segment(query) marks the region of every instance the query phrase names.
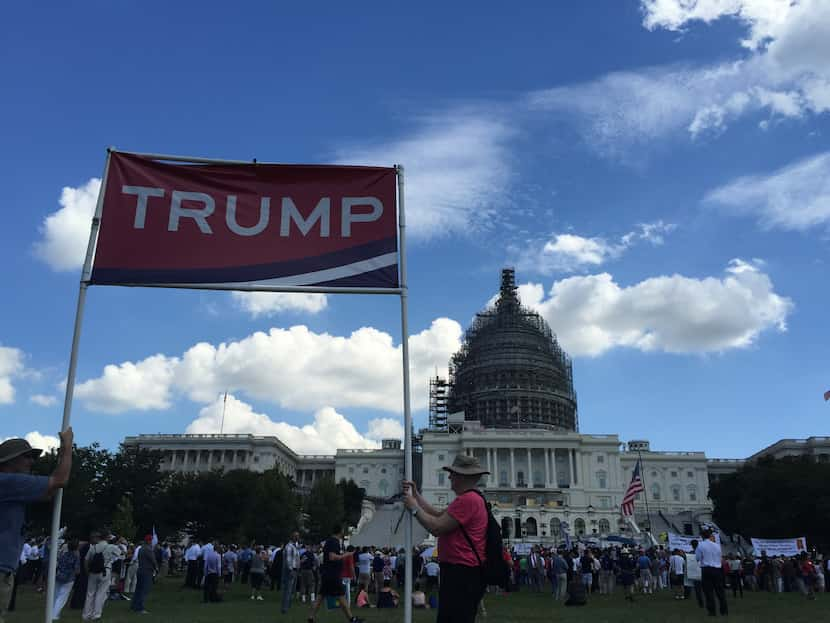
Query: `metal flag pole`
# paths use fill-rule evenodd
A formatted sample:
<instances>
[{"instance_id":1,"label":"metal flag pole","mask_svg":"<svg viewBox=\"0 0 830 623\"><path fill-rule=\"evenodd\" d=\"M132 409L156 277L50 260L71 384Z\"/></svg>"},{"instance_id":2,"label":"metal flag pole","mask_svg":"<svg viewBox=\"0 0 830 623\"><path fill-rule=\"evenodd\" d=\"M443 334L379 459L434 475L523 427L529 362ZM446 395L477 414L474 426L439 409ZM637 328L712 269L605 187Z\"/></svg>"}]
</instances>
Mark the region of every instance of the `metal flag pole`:
<instances>
[{"instance_id":1,"label":"metal flag pole","mask_svg":"<svg viewBox=\"0 0 830 623\"><path fill-rule=\"evenodd\" d=\"M74 391L79 343L81 334L86 295L89 284L93 257L100 221L110 162L110 158L113 148L108 148L104 171L95 211L91 225L89 240L81 276L66 385L61 432L69 428ZM55 583L63 489L58 489L54 499L51 525L45 613L45 623L52 623Z\"/></svg>"},{"instance_id":2,"label":"metal flag pole","mask_svg":"<svg viewBox=\"0 0 830 623\"><path fill-rule=\"evenodd\" d=\"M408 294L406 264L404 177L404 168L400 165L396 165L398 189L399 240L400 250L401 323L403 371L404 441L405 479L409 481L413 480L413 467L412 426L410 404L409 335L408 326ZM413 525L413 516L407 512L404 523L405 572L404 623L412 623Z\"/></svg>"},{"instance_id":3,"label":"metal flag pole","mask_svg":"<svg viewBox=\"0 0 830 623\"><path fill-rule=\"evenodd\" d=\"M645 477L645 470L642 458L641 452L638 448L638 457L640 464L641 475L641 479L643 484L644 492L644 500L646 509L647 521L647 531L650 535L652 531L652 525L648 503L648 496L649 492L646 484Z\"/></svg>"}]
</instances>

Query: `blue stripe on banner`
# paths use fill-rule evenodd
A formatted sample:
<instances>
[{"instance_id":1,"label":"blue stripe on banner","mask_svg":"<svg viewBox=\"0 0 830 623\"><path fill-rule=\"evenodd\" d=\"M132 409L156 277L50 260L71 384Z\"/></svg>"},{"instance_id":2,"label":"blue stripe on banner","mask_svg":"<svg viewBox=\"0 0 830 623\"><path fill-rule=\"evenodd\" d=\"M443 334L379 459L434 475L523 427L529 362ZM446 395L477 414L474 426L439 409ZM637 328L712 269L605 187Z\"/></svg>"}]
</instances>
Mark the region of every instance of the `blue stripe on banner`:
<instances>
[{"instance_id":1,"label":"blue stripe on banner","mask_svg":"<svg viewBox=\"0 0 830 623\"><path fill-rule=\"evenodd\" d=\"M314 286L329 287L398 287L398 265L393 265L380 269L325 282L321 282L313 284Z\"/></svg>"},{"instance_id":2,"label":"blue stripe on banner","mask_svg":"<svg viewBox=\"0 0 830 623\"><path fill-rule=\"evenodd\" d=\"M143 284L200 284L253 282L305 274L329 269L358 262L397 251L397 238L393 237L330 253L301 259L261 265L190 269L151 269L93 268L90 283L94 285ZM329 282L343 287L352 286L357 281L362 281L361 286L369 283L368 275L392 277L389 281L384 280L384 286L378 286L376 281L371 282L371 287L398 287L397 265Z\"/></svg>"}]
</instances>

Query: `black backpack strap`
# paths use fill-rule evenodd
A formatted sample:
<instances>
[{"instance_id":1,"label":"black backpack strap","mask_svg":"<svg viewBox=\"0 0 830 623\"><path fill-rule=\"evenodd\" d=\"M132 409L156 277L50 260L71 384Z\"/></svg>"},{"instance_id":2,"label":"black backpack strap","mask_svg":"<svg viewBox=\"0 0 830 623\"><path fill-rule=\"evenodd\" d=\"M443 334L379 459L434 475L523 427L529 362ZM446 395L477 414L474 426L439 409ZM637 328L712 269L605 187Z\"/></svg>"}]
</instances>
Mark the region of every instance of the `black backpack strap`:
<instances>
[{"instance_id":1,"label":"black backpack strap","mask_svg":"<svg viewBox=\"0 0 830 623\"><path fill-rule=\"evenodd\" d=\"M478 562L479 567L483 566L482 561L469 535L463 525L459 521L458 523L459 527L463 535L466 539L471 549L475 555ZM480 491L476 489L472 489L467 492L472 491L479 495L482 499L485 505L485 511L488 515L488 525L489 523L489 512L486 505L486 499Z\"/></svg>"}]
</instances>

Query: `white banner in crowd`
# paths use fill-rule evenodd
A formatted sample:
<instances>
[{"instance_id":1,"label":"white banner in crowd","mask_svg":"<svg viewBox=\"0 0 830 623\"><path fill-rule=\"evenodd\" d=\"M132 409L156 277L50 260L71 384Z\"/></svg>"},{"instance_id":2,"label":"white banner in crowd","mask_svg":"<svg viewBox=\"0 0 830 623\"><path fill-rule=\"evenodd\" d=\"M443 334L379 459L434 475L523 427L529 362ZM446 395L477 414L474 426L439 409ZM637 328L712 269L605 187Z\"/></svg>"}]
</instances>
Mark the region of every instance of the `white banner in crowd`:
<instances>
[{"instance_id":1,"label":"white banner in crowd","mask_svg":"<svg viewBox=\"0 0 830 623\"><path fill-rule=\"evenodd\" d=\"M765 551L768 556L794 556L801 552L806 551L806 537L799 537L787 539L766 539L750 538L756 555L761 555L761 551Z\"/></svg>"},{"instance_id":2,"label":"white banner in crowd","mask_svg":"<svg viewBox=\"0 0 830 623\"><path fill-rule=\"evenodd\" d=\"M669 550L679 549L685 552L692 552L693 550L691 544L692 540L702 541L701 537L677 535L669 532L668 535L668 546ZM721 543L719 533L714 533L715 541L719 546Z\"/></svg>"}]
</instances>

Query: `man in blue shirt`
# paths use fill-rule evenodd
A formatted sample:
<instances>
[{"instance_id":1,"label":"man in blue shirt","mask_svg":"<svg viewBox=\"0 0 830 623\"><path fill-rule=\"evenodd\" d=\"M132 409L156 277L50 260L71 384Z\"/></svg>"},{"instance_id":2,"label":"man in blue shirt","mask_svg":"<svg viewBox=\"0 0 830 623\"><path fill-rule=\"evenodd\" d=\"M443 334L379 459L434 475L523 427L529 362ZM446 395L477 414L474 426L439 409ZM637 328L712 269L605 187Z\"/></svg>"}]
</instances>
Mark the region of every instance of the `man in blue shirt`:
<instances>
[{"instance_id":1,"label":"man in blue shirt","mask_svg":"<svg viewBox=\"0 0 830 623\"><path fill-rule=\"evenodd\" d=\"M25 439L11 439L0 444L0 623L4 622L13 587L14 579L23 545L23 528L26 503L48 499L59 489L65 487L68 481L71 468L73 435L72 428L67 428L60 436L60 455L57 467L50 476L35 476L30 473L35 459L41 454L41 450L32 448Z\"/></svg>"}]
</instances>

